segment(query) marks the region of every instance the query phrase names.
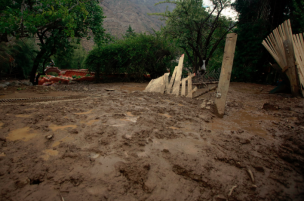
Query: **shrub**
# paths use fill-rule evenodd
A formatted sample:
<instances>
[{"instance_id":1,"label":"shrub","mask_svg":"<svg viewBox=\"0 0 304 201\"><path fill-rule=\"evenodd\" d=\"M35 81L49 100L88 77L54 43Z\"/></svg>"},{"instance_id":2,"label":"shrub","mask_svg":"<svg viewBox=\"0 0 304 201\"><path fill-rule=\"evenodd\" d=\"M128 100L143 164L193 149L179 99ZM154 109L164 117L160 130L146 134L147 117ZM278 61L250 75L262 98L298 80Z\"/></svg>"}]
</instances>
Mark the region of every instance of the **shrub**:
<instances>
[{"instance_id":1,"label":"shrub","mask_svg":"<svg viewBox=\"0 0 304 201\"><path fill-rule=\"evenodd\" d=\"M177 52L175 47L164 39L158 35L137 34L136 36L123 39L99 48L93 49L89 54L85 62L89 69L96 72L97 79L100 72L108 74L113 73L125 73L134 75L141 78L145 74L150 74L152 78L155 78L162 75L175 65L172 61L176 59L177 55Z\"/></svg>"}]
</instances>

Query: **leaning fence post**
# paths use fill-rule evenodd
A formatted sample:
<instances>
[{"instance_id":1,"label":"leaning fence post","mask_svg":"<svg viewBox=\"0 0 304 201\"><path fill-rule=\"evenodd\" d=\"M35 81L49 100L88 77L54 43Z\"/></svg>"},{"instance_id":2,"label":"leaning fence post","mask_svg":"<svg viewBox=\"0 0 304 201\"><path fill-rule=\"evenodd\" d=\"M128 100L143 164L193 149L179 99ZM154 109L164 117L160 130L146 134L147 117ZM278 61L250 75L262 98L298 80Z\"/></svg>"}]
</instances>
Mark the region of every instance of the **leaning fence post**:
<instances>
[{"instance_id":1,"label":"leaning fence post","mask_svg":"<svg viewBox=\"0 0 304 201\"><path fill-rule=\"evenodd\" d=\"M215 100L216 111L219 117L223 117L225 111L225 107L227 95L229 87L232 68L233 64L235 49L237 38L237 34L233 33L227 34L225 47L223 60L222 64L220 77Z\"/></svg>"}]
</instances>

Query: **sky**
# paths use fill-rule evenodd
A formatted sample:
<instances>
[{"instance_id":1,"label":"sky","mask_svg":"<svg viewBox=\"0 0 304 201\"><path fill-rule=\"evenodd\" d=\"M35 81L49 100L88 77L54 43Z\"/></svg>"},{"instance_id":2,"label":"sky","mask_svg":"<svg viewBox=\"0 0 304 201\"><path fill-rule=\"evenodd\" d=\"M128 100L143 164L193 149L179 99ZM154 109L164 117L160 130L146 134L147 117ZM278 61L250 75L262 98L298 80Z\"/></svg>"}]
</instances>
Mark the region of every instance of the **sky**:
<instances>
[{"instance_id":1,"label":"sky","mask_svg":"<svg viewBox=\"0 0 304 201\"><path fill-rule=\"evenodd\" d=\"M234 10L230 8L226 8L222 13L224 15L228 17L230 17L234 20L236 20L237 14L238 13ZM211 6L213 5L211 1L209 0L203 0L204 4L204 6ZM230 1L233 3L235 0Z\"/></svg>"}]
</instances>

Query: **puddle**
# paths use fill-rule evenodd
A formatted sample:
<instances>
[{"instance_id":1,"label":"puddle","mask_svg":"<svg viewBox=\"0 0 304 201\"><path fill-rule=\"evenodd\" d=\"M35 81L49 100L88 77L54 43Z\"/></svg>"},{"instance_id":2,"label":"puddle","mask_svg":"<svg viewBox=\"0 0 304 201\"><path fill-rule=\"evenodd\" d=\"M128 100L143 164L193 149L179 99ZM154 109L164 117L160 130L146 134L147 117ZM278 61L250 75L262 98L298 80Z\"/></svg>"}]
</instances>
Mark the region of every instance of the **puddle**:
<instances>
[{"instance_id":1,"label":"puddle","mask_svg":"<svg viewBox=\"0 0 304 201\"><path fill-rule=\"evenodd\" d=\"M16 115L16 117L25 118L27 118L31 116L32 115L19 114L21 115Z\"/></svg>"},{"instance_id":2,"label":"puddle","mask_svg":"<svg viewBox=\"0 0 304 201\"><path fill-rule=\"evenodd\" d=\"M62 130L66 128L75 128L78 126L76 125L70 125L60 126L54 125L50 125L49 127L53 132L57 130Z\"/></svg>"},{"instance_id":3,"label":"puddle","mask_svg":"<svg viewBox=\"0 0 304 201\"><path fill-rule=\"evenodd\" d=\"M4 124L5 123L0 122L0 130Z\"/></svg>"},{"instance_id":4,"label":"puddle","mask_svg":"<svg viewBox=\"0 0 304 201\"><path fill-rule=\"evenodd\" d=\"M51 156L57 156L58 155L58 151L56 150L51 149L47 149L43 151L44 154L45 152L45 154L41 156L44 160L48 160L50 157Z\"/></svg>"},{"instance_id":5,"label":"puddle","mask_svg":"<svg viewBox=\"0 0 304 201\"><path fill-rule=\"evenodd\" d=\"M223 130L235 131L241 129L245 130L250 133L255 134L259 136L267 138L268 136L269 138L268 133L264 127L260 124L259 123L261 122L279 120L275 117L271 116L263 114L264 115L251 114L243 110L237 112L234 114L232 114L228 117L224 117L223 119L215 118L213 122L209 124L211 130L218 130L225 131Z\"/></svg>"},{"instance_id":6,"label":"puddle","mask_svg":"<svg viewBox=\"0 0 304 201\"><path fill-rule=\"evenodd\" d=\"M165 114L159 113L158 112L159 115L164 116L168 118L171 118L172 116L168 114L164 113Z\"/></svg>"},{"instance_id":7,"label":"puddle","mask_svg":"<svg viewBox=\"0 0 304 201\"><path fill-rule=\"evenodd\" d=\"M89 111L81 113L74 113L80 115L84 114L88 114L92 113L93 110L89 110Z\"/></svg>"},{"instance_id":8,"label":"puddle","mask_svg":"<svg viewBox=\"0 0 304 201\"><path fill-rule=\"evenodd\" d=\"M56 147L57 146L62 142L66 142L74 140L74 138L70 136L68 136L61 139L62 140L55 141L52 145L52 147Z\"/></svg>"},{"instance_id":9,"label":"puddle","mask_svg":"<svg viewBox=\"0 0 304 201\"><path fill-rule=\"evenodd\" d=\"M17 130L12 130L8 135L6 139L10 141L14 141L18 140L27 141L33 138L37 135L37 133L31 132L29 127L24 127L26 128L15 129Z\"/></svg>"}]
</instances>

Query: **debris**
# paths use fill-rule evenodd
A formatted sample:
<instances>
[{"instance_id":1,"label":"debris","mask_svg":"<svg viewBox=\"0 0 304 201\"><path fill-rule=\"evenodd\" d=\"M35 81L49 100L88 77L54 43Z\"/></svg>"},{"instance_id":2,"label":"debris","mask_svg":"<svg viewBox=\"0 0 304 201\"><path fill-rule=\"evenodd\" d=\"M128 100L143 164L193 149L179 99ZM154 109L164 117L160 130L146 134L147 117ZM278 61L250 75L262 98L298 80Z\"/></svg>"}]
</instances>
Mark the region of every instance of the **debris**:
<instances>
[{"instance_id":1,"label":"debris","mask_svg":"<svg viewBox=\"0 0 304 201\"><path fill-rule=\"evenodd\" d=\"M247 171L253 183L255 182L254 179L254 177L252 172L247 166Z\"/></svg>"},{"instance_id":2,"label":"debris","mask_svg":"<svg viewBox=\"0 0 304 201\"><path fill-rule=\"evenodd\" d=\"M233 191L237 186L236 184L235 186L233 186L230 190L228 194L228 198L229 197L231 196Z\"/></svg>"},{"instance_id":3,"label":"debris","mask_svg":"<svg viewBox=\"0 0 304 201\"><path fill-rule=\"evenodd\" d=\"M295 58L294 60L295 54L293 44L293 40L292 31L291 27L290 20L287 20L277 28L272 31L274 32L270 34L262 43L263 45L276 61L278 63L281 68L283 73L285 72L290 82L291 92L294 96L298 96L299 94L300 85L298 84L298 80L299 80L297 76L295 62Z\"/></svg>"},{"instance_id":4,"label":"debris","mask_svg":"<svg viewBox=\"0 0 304 201\"><path fill-rule=\"evenodd\" d=\"M48 138L49 140L53 138L53 134L45 136L47 140Z\"/></svg>"}]
</instances>

